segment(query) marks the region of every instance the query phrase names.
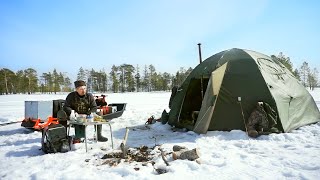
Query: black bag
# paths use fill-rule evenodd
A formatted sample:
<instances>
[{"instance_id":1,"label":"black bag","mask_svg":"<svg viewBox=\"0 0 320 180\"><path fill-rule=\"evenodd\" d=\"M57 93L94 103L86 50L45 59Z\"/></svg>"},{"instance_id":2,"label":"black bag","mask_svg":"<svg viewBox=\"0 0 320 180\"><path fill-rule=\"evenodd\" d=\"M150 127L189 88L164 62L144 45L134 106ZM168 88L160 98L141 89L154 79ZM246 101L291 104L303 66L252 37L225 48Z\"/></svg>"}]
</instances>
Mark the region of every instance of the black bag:
<instances>
[{"instance_id":1,"label":"black bag","mask_svg":"<svg viewBox=\"0 0 320 180\"><path fill-rule=\"evenodd\" d=\"M67 152L71 149L70 146L70 141L68 137L66 132L66 128L63 125L59 124L52 124L42 130L42 140L41 142L42 148L41 148L44 153L50 153L63 152L61 153Z\"/></svg>"},{"instance_id":2,"label":"black bag","mask_svg":"<svg viewBox=\"0 0 320 180\"><path fill-rule=\"evenodd\" d=\"M61 99L57 99L59 100L53 100L53 117L58 119L59 123L60 124L61 124L67 128L67 121L68 117L66 113L63 109L64 103L65 105L65 100Z\"/></svg>"},{"instance_id":3,"label":"black bag","mask_svg":"<svg viewBox=\"0 0 320 180\"><path fill-rule=\"evenodd\" d=\"M59 112L57 111L63 110L63 107L65 103L65 100L61 99L57 99L59 100L53 100L53 111L52 115L55 119L56 118L58 117L57 113Z\"/></svg>"},{"instance_id":4,"label":"black bag","mask_svg":"<svg viewBox=\"0 0 320 180\"><path fill-rule=\"evenodd\" d=\"M165 109L164 109L161 116L161 122L162 124L166 124L168 122L169 116L169 115Z\"/></svg>"}]
</instances>

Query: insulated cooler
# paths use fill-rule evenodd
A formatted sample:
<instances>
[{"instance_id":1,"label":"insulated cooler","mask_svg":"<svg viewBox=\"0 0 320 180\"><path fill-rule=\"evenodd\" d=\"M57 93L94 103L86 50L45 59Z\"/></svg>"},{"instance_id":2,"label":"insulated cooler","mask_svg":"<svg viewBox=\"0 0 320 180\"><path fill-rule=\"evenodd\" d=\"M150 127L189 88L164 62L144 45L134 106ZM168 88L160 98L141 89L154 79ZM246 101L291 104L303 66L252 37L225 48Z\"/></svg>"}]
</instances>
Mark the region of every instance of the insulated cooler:
<instances>
[{"instance_id":1,"label":"insulated cooler","mask_svg":"<svg viewBox=\"0 0 320 180\"><path fill-rule=\"evenodd\" d=\"M42 121L46 121L49 116L52 116L53 108L53 102L51 101L25 101L25 119L39 119Z\"/></svg>"}]
</instances>

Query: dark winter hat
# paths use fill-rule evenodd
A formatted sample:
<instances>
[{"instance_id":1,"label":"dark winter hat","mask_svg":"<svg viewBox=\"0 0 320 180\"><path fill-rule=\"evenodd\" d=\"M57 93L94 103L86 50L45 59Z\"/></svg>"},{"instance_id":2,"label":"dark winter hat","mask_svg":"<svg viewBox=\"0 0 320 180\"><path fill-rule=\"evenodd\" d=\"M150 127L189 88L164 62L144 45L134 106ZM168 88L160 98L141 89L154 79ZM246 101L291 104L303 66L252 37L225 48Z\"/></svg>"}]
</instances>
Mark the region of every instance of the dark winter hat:
<instances>
[{"instance_id":1,"label":"dark winter hat","mask_svg":"<svg viewBox=\"0 0 320 180\"><path fill-rule=\"evenodd\" d=\"M86 86L86 83L85 82L81 80L78 80L74 82L75 87L77 88L81 86Z\"/></svg>"}]
</instances>

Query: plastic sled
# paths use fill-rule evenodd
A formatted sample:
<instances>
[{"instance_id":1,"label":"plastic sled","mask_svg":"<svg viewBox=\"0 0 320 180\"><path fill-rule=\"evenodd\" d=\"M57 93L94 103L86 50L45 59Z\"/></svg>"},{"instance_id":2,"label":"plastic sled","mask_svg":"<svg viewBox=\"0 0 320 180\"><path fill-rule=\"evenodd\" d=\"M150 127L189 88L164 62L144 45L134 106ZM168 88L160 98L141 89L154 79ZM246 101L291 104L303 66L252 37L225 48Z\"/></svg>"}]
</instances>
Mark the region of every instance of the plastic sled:
<instances>
[{"instance_id":1,"label":"plastic sled","mask_svg":"<svg viewBox=\"0 0 320 180\"><path fill-rule=\"evenodd\" d=\"M116 112L113 112L108 114L102 115L103 119L108 120L109 120L120 117L120 115L121 117L124 111L125 111L126 105L128 103L111 103L113 104L108 104L108 106L115 107L116 107L115 110L116 108Z\"/></svg>"}]
</instances>

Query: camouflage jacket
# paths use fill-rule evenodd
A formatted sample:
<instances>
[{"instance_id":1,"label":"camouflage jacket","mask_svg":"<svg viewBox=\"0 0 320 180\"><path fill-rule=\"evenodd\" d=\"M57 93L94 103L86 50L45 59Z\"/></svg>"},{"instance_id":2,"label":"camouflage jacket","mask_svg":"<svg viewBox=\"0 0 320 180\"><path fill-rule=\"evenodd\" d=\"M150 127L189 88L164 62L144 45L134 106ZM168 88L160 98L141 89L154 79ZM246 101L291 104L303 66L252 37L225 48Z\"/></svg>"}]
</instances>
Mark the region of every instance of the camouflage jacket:
<instances>
[{"instance_id":1,"label":"camouflage jacket","mask_svg":"<svg viewBox=\"0 0 320 180\"><path fill-rule=\"evenodd\" d=\"M253 130L257 130L258 132L263 131L267 131L269 128L269 124L267 114L263 108L262 106L257 106L257 107L251 114L248 120L247 125L247 129L248 131Z\"/></svg>"},{"instance_id":2,"label":"camouflage jacket","mask_svg":"<svg viewBox=\"0 0 320 180\"><path fill-rule=\"evenodd\" d=\"M89 114L92 112L96 112L97 108L97 107L96 103L92 94L88 93L87 93L83 96L79 96L77 92L76 91L74 92L69 93L66 99L64 106L64 110L67 114L69 116L71 112L71 110L76 110L74 111L80 114Z\"/></svg>"}]
</instances>

